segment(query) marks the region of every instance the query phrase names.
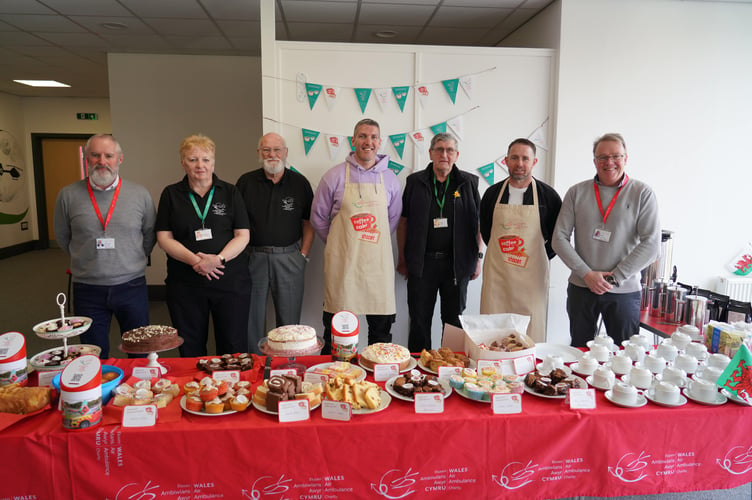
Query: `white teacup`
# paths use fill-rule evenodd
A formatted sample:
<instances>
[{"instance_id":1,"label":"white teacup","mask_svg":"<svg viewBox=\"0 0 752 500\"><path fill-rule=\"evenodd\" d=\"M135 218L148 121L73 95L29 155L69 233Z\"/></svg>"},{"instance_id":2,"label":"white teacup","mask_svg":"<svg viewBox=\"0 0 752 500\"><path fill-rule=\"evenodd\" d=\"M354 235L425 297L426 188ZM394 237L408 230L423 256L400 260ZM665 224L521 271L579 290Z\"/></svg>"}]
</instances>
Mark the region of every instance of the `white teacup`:
<instances>
[{"instance_id":1,"label":"white teacup","mask_svg":"<svg viewBox=\"0 0 752 500\"><path fill-rule=\"evenodd\" d=\"M657 384L654 388L653 397L659 402L669 404L677 404L680 400L680 390L675 384L663 381Z\"/></svg>"},{"instance_id":2,"label":"white teacup","mask_svg":"<svg viewBox=\"0 0 752 500\"><path fill-rule=\"evenodd\" d=\"M687 324L679 327L679 331L683 333L687 334L693 339L697 339L701 338L700 329L696 326Z\"/></svg>"},{"instance_id":3,"label":"white teacup","mask_svg":"<svg viewBox=\"0 0 752 500\"><path fill-rule=\"evenodd\" d=\"M706 402L711 403L715 402L717 397L718 389L715 383L699 378L689 381L689 392L693 398Z\"/></svg>"},{"instance_id":4,"label":"white teacup","mask_svg":"<svg viewBox=\"0 0 752 500\"><path fill-rule=\"evenodd\" d=\"M720 368L716 367L706 366L694 376L699 377L703 379L711 382L716 383L719 377L720 377L724 370Z\"/></svg>"},{"instance_id":5,"label":"white teacup","mask_svg":"<svg viewBox=\"0 0 752 500\"><path fill-rule=\"evenodd\" d=\"M708 353L707 346L704 344L696 342L692 342L685 347L686 353L695 357L698 359L703 359L707 357Z\"/></svg>"},{"instance_id":6,"label":"white teacup","mask_svg":"<svg viewBox=\"0 0 752 500\"><path fill-rule=\"evenodd\" d=\"M681 386L683 385L686 379L686 372L674 366L668 366L663 370L662 375L662 381L670 382L676 385Z\"/></svg>"},{"instance_id":7,"label":"white teacup","mask_svg":"<svg viewBox=\"0 0 752 500\"><path fill-rule=\"evenodd\" d=\"M605 362L609 359L611 352L607 346L602 344L597 344L595 343L591 345L589 353L599 362Z\"/></svg>"},{"instance_id":8,"label":"white teacup","mask_svg":"<svg viewBox=\"0 0 752 500\"><path fill-rule=\"evenodd\" d=\"M629 383L640 389L647 389L652 385L653 376L651 372L646 368L639 364L635 364L631 369L629 373Z\"/></svg>"},{"instance_id":9,"label":"white teacup","mask_svg":"<svg viewBox=\"0 0 752 500\"><path fill-rule=\"evenodd\" d=\"M594 357L588 352L579 359L578 364L579 372L587 374L593 374L596 369L598 368L599 364L598 360Z\"/></svg>"},{"instance_id":10,"label":"white teacup","mask_svg":"<svg viewBox=\"0 0 752 500\"><path fill-rule=\"evenodd\" d=\"M596 335L593 340L594 344L604 345L611 350L615 350L615 342L612 337L608 336Z\"/></svg>"},{"instance_id":11,"label":"white teacup","mask_svg":"<svg viewBox=\"0 0 752 500\"><path fill-rule=\"evenodd\" d=\"M639 362L643 361L645 357L646 352L644 347L638 344L634 344L630 342L626 345L624 350L626 354L632 361Z\"/></svg>"},{"instance_id":12,"label":"white teacup","mask_svg":"<svg viewBox=\"0 0 752 500\"><path fill-rule=\"evenodd\" d=\"M549 373L554 370L558 368L564 368L564 363L562 357L558 355L553 355L549 354L542 360L540 371L544 373Z\"/></svg>"},{"instance_id":13,"label":"white teacup","mask_svg":"<svg viewBox=\"0 0 752 500\"><path fill-rule=\"evenodd\" d=\"M726 368L730 361L729 357L721 353L714 353L709 356L707 362L708 366L716 367L724 369Z\"/></svg>"},{"instance_id":14,"label":"white teacup","mask_svg":"<svg viewBox=\"0 0 752 500\"><path fill-rule=\"evenodd\" d=\"M644 363L645 367L649 369L653 374L659 374L663 372L667 365L667 361L663 358L652 353L645 357Z\"/></svg>"},{"instance_id":15,"label":"white teacup","mask_svg":"<svg viewBox=\"0 0 752 500\"><path fill-rule=\"evenodd\" d=\"M673 344L680 350L684 350L688 344L690 344L692 340L692 337L686 333L682 332L683 331L678 330L671 335L671 339Z\"/></svg>"},{"instance_id":16,"label":"white teacup","mask_svg":"<svg viewBox=\"0 0 752 500\"><path fill-rule=\"evenodd\" d=\"M629 343L634 344L641 345L645 350L649 349L651 344L649 339L642 335L638 334L630 335Z\"/></svg>"},{"instance_id":17,"label":"white teacup","mask_svg":"<svg viewBox=\"0 0 752 500\"><path fill-rule=\"evenodd\" d=\"M657 346L656 350L656 354L670 362L674 361L678 354L678 350L676 346L666 340Z\"/></svg>"},{"instance_id":18,"label":"white teacup","mask_svg":"<svg viewBox=\"0 0 752 500\"><path fill-rule=\"evenodd\" d=\"M637 388L632 385L619 381L614 384L612 391L612 397L617 403L629 405L637 404L638 394Z\"/></svg>"},{"instance_id":19,"label":"white teacup","mask_svg":"<svg viewBox=\"0 0 752 500\"><path fill-rule=\"evenodd\" d=\"M600 388L604 388L609 389L613 387L616 378L614 372L606 366L599 366L595 371L592 376L593 384L594 385Z\"/></svg>"},{"instance_id":20,"label":"white teacup","mask_svg":"<svg viewBox=\"0 0 752 500\"><path fill-rule=\"evenodd\" d=\"M632 367L632 359L622 352L618 353L611 358L611 367L613 371L620 374L627 374Z\"/></svg>"},{"instance_id":21,"label":"white teacup","mask_svg":"<svg viewBox=\"0 0 752 500\"><path fill-rule=\"evenodd\" d=\"M698 360L693 356L689 355L685 353L680 353L676 358L673 365L683 370L688 374L694 374L698 367Z\"/></svg>"}]
</instances>

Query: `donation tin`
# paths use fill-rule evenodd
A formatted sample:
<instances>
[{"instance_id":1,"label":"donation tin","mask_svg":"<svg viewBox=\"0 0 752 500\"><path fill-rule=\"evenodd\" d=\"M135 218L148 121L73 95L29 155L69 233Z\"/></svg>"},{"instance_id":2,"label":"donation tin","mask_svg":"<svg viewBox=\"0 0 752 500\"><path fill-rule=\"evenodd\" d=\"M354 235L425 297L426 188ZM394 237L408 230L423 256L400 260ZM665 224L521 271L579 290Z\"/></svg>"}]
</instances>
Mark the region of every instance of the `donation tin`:
<instances>
[{"instance_id":1,"label":"donation tin","mask_svg":"<svg viewBox=\"0 0 752 500\"><path fill-rule=\"evenodd\" d=\"M358 349L359 327L359 322L356 315L348 311L340 311L333 316L331 328L332 334L332 359L335 361L350 361L356 357Z\"/></svg>"},{"instance_id":2,"label":"donation tin","mask_svg":"<svg viewBox=\"0 0 752 500\"><path fill-rule=\"evenodd\" d=\"M70 362L63 370L61 376L61 383L60 405L62 412L62 426L68 430L80 430L95 426L101 422L102 414L101 361L96 355L83 355Z\"/></svg>"},{"instance_id":3,"label":"donation tin","mask_svg":"<svg viewBox=\"0 0 752 500\"><path fill-rule=\"evenodd\" d=\"M0 335L0 386L15 384L26 386L28 382L27 363L25 337L20 332L8 332Z\"/></svg>"}]
</instances>

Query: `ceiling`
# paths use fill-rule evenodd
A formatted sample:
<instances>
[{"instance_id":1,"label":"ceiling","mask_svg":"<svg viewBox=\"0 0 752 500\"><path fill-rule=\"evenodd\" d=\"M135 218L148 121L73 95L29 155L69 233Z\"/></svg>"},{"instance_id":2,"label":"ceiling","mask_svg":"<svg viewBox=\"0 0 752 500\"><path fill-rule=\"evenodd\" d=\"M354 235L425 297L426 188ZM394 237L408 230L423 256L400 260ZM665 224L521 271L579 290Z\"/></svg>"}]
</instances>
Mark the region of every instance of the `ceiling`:
<instances>
[{"instance_id":1,"label":"ceiling","mask_svg":"<svg viewBox=\"0 0 752 500\"><path fill-rule=\"evenodd\" d=\"M260 56L259 0L0 0L0 91L17 96L107 97L109 92L106 56L108 52L135 53ZM508 35L555 0L276 0L276 39L296 41L485 46L497 46ZM50 79L69 84L70 88L34 88L15 83L14 79ZM378 37L378 32L394 32L391 38Z\"/></svg>"}]
</instances>

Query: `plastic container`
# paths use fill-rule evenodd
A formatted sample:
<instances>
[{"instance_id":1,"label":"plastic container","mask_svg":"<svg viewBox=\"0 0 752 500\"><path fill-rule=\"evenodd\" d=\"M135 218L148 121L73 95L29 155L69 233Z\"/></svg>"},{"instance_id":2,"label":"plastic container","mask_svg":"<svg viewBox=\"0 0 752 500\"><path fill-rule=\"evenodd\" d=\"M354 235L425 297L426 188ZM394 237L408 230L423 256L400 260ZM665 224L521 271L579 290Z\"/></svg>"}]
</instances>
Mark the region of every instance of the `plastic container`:
<instances>
[{"instance_id":1,"label":"plastic container","mask_svg":"<svg viewBox=\"0 0 752 500\"><path fill-rule=\"evenodd\" d=\"M124 376L123 370L118 367L111 365L102 365L102 374L103 376L108 373L115 373L117 376L113 379L107 382L102 383L101 387L102 393L102 404L106 405L112 397L116 388L121 383ZM59 393L60 387L61 373L58 373L52 380L52 385Z\"/></svg>"},{"instance_id":2,"label":"plastic container","mask_svg":"<svg viewBox=\"0 0 752 500\"><path fill-rule=\"evenodd\" d=\"M8 332L0 335L0 386L15 384L26 386L28 382L27 362L25 338L20 332Z\"/></svg>"},{"instance_id":3,"label":"plastic container","mask_svg":"<svg viewBox=\"0 0 752 500\"><path fill-rule=\"evenodd\" d=\"M101 363L98 357L91 355L84 355L73 360L63 370L60 381L60 407L62 411L62 426L67 430L80 430L96 426L101 422L102 413Z\"/></svg>"},{"instance_id":4,"label":"plastic container","mask_svg":"<svg viewBox=\"0 0 752 500\"><path fill-rule=\"evenodd\" d=\"M358 349L359 329L359 322L356 315L348 311L340 311L333 316L331 328L332 334L332 359L335 361L344 361L349 362L357 356Z\"/></svg>"}]
</instances>

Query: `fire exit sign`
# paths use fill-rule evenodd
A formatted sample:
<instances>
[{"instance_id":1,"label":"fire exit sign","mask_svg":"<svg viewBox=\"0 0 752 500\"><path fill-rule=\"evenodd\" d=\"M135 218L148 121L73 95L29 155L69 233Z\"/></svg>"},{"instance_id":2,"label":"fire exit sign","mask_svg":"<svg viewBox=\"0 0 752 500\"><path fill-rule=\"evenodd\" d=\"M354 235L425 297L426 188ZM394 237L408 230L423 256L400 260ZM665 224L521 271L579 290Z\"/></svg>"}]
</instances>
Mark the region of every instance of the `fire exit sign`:
<instances>
[{"instance_id":1,"label":"fire exit sign","mask_svg":"<svg viewBox=\"0 0 752 500\"><path fill-rule=\"evenodd\" d=\"M76 116L78 120L98 120L98 114L96 113L77 113Z\"/></svg>"}]
</instances>

